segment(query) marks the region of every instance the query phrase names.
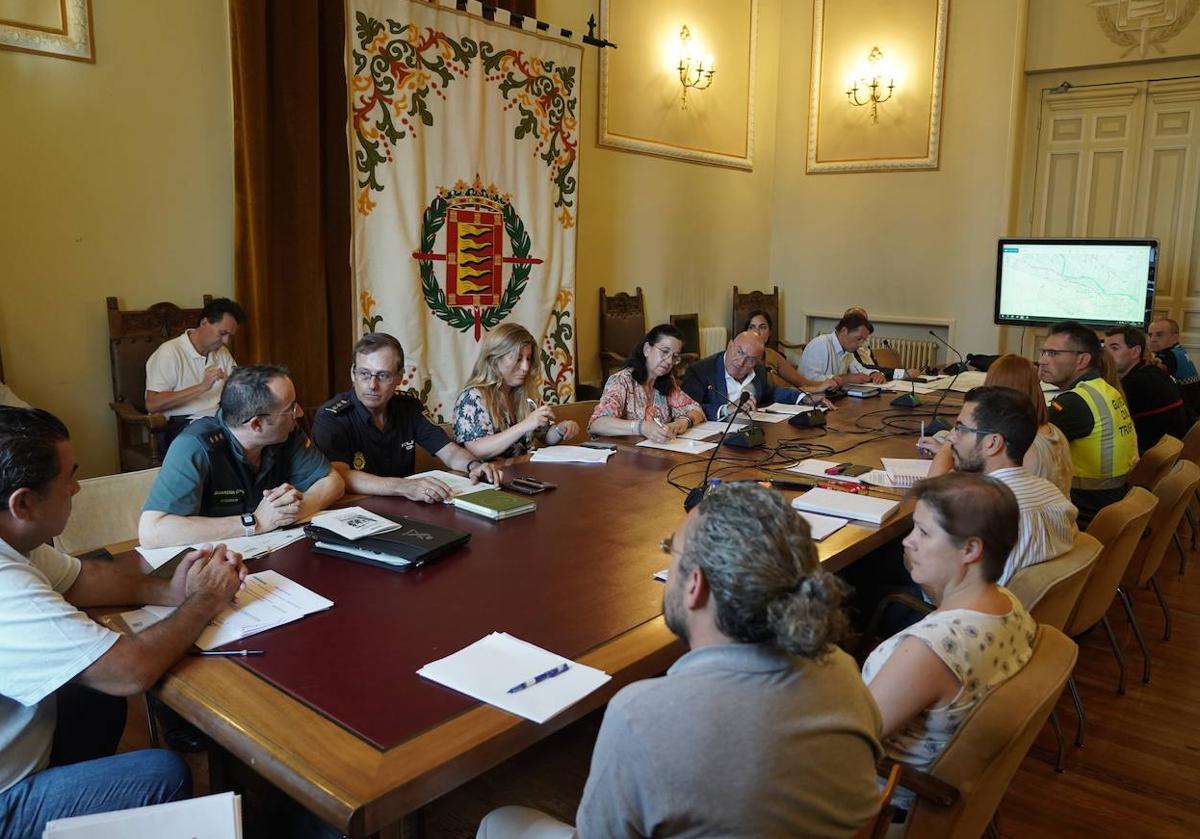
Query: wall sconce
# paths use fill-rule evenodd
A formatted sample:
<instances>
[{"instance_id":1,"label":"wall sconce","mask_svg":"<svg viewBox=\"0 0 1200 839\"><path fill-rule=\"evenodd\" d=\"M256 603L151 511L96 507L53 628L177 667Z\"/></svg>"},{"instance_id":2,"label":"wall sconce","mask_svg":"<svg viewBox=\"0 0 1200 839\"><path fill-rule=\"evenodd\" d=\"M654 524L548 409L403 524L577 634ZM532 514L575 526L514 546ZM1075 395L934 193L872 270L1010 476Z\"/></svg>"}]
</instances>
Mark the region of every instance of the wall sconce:
<instances>
[{"instance_id":1,"label":"wall sconce","mask_svg":"<svg viewBox=\"0 0 1200 839\"><path fill-rule=\"evenodd\" d=\"M688 28L685 24L681 30L678 70L680 82L682 86L681 109L687 109L687 95L689 88L702 91L711 85L715 72L715 60L711 55L697 56L691 43L691 35Z\"/></svg>"},{"instance_id":2,"label":"wall sconce","mask_svg":"<svg viewBox=\"0 0 1200 839\"><path fill-rule=\"evenodd\" d=\"M857 78L853 80L851 86L846 92L848 99L852 106L859 106L870 105L871 111L872 123L877 124L878 120L877 113L878 105L889 100L893 95L895 84L894 77L888 77L885 81L877 66L883 57L882 51L875 45L868 56L870 78ZM886 94L881 93L886 85Z\"/></svg>"}]
</instances>

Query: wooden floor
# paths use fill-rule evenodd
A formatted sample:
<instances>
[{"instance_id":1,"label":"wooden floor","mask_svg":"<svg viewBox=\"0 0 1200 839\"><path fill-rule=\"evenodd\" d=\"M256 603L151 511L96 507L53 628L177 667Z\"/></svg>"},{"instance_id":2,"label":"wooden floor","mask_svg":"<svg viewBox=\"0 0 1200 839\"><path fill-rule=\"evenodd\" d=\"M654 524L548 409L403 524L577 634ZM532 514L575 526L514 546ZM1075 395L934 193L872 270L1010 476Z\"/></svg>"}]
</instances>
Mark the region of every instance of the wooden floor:
<instances>
[{"instance_id":1,"label":"wooden floor","mask_svg":"<svg viewBox=\"0 0 1200 839\"><path fill-rule=\"evenodd\" d=\"M1025 759L999 810L1001 835L1022 839L1045 837L1200 837L1200 555L1193 555L1186 577L1177 575L1177 557L1172 550L1158 575L1175 620L1172 641L1162 641L1163 615L1149 590L1135 593L1135 607L1152 652L1153 668L1151 683L1141 684L1141 658L1124 612L1117 602L1108 614L1124 650L1128 671L1127 695L1116 694L1117 668L1104 633L1099 629L1082 639L1076 677L1087 714L1086 742L1082 750L1068 745L1066 773L1054 772L1054 738L1047 728ZM602 715L598 711L429 806L423 814L424 835L430 839L469 839L486 811L503 804L533 805L570 821L586 778L591 748ZM133 700L123 748L140 748L147 743L141 700ZM1076 718L1069 695L1059 700L1059 715L1068 737L1073 737ZM191 759L198 793L206 790L204 758Z\"/></svg>"}]
</instances>

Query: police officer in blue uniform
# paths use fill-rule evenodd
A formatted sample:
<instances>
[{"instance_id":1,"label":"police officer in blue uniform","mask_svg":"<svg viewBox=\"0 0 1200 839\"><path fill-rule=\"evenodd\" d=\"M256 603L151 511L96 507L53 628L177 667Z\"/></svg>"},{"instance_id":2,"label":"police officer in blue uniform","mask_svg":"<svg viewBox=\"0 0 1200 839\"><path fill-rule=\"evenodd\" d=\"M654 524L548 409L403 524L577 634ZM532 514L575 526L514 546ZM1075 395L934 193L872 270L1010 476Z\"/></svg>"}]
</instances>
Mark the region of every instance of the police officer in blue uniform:
<instances>
[{"instance_id":1,"label":"police officer in blue uniform","mask_svg":"<svg viewBox=\"0 0 1200 839\"><path fill-rule=\"evenodd\" d=\"M352 372L353 390L336 395L318 410L312 430L315 442L343 477L350 492L374 495L393 495L428 503L442 502L451 496L450 486L434 477L408 478L415 470L416 444L440 459L449 469L466 472L473 482L483 480L498 486L503 472L493 464L478 460L466 449L451 441L445 432L425 418L420 401L394 392L404 361L403 348L393 336L383 333L370 333L359 340L354 347Z\"/></svg>"},{"instance_id":2,"label":"police officer in blue uniform","mask_svg":"<svg viewBox=\"0 0 1200 839\"><path fill-rule=\"evenodd\" d=\"M343 495L344 482L295 421L303 413L296 401L295 389L285 368L263 365L235 368L224 385L218 415L193 421L171 446L139 520L139 539L144 546L155 547L209 541L268 532L325 508Z\"/></svg>"}]
</instances>

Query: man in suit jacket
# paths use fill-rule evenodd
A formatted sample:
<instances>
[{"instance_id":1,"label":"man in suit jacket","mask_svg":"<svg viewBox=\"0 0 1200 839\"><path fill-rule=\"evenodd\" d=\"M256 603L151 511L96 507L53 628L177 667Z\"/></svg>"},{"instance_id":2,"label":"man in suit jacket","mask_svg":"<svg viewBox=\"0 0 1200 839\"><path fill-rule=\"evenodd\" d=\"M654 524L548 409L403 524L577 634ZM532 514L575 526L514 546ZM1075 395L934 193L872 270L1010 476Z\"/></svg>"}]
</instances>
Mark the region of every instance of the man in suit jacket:
<instances>
[{"instance_id":1,"label":"man in suit jacket","mask_svg":"<svg viewBox=\"0 0 1200 839\"><path fill-rule=\"evenodd\" d=\"M747 411L776 402L797 404L806 397L804 393L791 388L775 387L770 384L766 366L762 363L765 347L757 332L747 331L736 335L728 344L726 350L692 364L684 377L682 389L701 405L709 420L726 420L734 407L743 392L748 392Z\"/></svg>"}]
</instances>

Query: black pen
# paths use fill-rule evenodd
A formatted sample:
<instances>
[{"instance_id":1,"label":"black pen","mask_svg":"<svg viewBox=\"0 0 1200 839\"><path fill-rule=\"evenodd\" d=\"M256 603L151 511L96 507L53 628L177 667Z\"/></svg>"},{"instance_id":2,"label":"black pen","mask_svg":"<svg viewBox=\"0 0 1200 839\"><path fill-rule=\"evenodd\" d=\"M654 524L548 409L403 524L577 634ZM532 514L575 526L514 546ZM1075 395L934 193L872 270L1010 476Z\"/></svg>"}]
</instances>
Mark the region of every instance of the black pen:
<instances>
[{"instance_id":1,"label":"black pen","mask_svg":"<svg viewBox=\"0 0 1200 839\"><path fill-rule=\"evenodd\" d=\"M230 651L191 651L187 654L191 656L208 657L237 657L258 656L266 654L264 650L232 650Z\"/></svg>"}]
</instances>

